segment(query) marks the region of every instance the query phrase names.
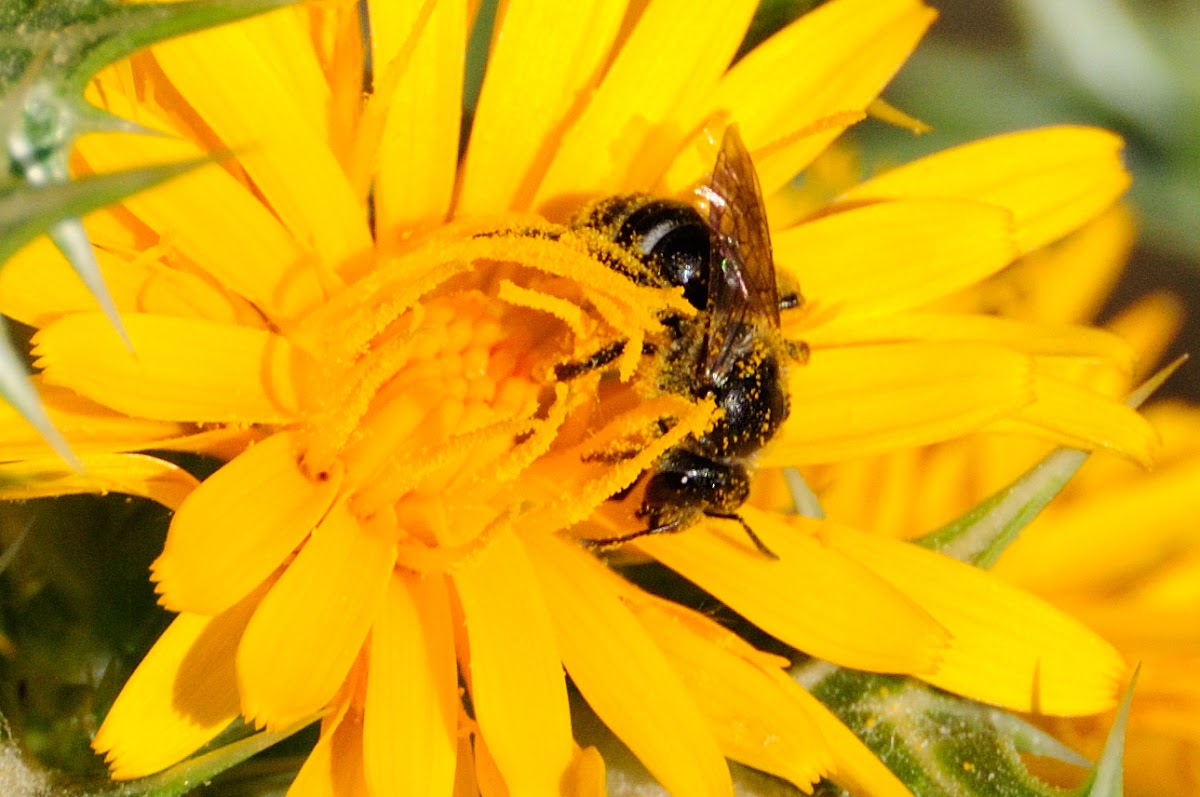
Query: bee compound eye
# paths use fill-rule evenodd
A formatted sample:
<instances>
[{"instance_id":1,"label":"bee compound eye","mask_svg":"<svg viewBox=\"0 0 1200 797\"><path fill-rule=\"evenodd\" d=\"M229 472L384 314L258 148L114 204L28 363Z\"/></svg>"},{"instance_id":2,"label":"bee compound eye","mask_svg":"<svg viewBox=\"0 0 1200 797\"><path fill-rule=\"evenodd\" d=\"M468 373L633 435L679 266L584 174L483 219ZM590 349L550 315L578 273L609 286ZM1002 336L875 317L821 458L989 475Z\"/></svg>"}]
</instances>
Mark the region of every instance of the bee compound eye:
<instances>
[{"instance_id":1,"label":"bee compound eye","mask_svg":"<svg viewBox=\"0 0 1200 797\"><path fill-rule=\"evenodd\" d=\"M683 288L685 297L697 310L704 310L707 304L711 245L709 228L696 210L688 204L667 200L654 200L640 207L629 215L621 227L618 242L631 247L669 283Z\"/></svg>"}]
</instances>

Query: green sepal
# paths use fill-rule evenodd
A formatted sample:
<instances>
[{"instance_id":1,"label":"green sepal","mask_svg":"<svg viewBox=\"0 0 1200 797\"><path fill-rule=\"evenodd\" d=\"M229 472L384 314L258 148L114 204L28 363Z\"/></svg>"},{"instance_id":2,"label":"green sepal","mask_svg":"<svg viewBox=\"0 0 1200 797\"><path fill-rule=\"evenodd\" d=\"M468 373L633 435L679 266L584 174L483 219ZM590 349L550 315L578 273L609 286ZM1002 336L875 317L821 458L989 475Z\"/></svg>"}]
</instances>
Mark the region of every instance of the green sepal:
<instances>
[{"instance_id":1,"label":"green sepal","mask_svg":"<svg viewBox=\"0 0 1200 797\"><path fill-rule=\"evenodd\" d=\"M975 506L963 515L940 528L916 540L917 544L982 568L990 568L1021 531L1062 489L1087 459L1088 453L1072 449L1058 449L1047 456L1015 481Z\"/></svg>"}]
</instances>

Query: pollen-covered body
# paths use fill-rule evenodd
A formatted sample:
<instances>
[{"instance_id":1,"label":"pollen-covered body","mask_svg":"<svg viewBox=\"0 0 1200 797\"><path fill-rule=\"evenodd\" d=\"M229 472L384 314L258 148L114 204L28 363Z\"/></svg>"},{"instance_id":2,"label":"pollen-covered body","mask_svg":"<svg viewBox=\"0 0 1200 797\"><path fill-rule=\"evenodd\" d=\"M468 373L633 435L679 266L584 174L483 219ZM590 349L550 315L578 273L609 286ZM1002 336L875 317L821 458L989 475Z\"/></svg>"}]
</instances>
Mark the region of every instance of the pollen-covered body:
<instances>
[{"instance_id":1,"label":"pollen-covered body","mask_svg":"<svg viewBox=\"0 0 1200 797\"><path fill-rule=\"evenodd\" d=\"M697 381L689 363L694 362L695 339L684 333L663 355L657 386L664 391L699 399L711 398L720 412L711 427L702 435L690 437L659 460L649 481L639 514L654 528L684 528L704 515L732 517L748 497L750 485L749 460L772 439L788 415L788 402L778 348L766 335L748 337L743 351L735 358L732 370L721 380ZM704 321L692 318L685 326Z\"/></svg>"},{"instance_id":2,"label":"pollen-covered body","mask_svg":"<svg viewBox=\"0 0 1200 797\"><path fill-rule=\"evenodd\" d=\"M748 461L773 438L789 414L783 361L796 350L785 343L779 331L779 297L763 207L752 163L734 127L727 132L710 183L699 193L708 210L707 220L692 204L640 195L619 196L600 201L583 212L575 225L595 230L634 254L646 266L651 282L680 288L696 312L691 316L669 315L663 319L665 342L650 351L656 356L654 375L657 390L696 401L711 400L719 411L710 427L667 451L653 466L637 516L647 521L647 529L602 542L615 544L648 534L682 530L704 516L742 520L736 513L749 494ZM784 307L799 304L799 295L783 299ZM745 527L759 549L770 554L749 528Z\"/></svg>"}]
</instances>

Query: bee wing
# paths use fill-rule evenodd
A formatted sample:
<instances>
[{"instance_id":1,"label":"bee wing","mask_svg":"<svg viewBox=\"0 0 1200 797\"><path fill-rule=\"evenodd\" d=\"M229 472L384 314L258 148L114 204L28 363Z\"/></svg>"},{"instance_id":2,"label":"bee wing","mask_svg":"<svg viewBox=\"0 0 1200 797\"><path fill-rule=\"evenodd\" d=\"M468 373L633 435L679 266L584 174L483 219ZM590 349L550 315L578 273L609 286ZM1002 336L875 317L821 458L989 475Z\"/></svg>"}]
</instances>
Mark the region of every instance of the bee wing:
<instances>
[{"instance_id":1,"label":"bee wing","mask_svg":"<svg viewBox=\"0 0 1200 797\"><path fill-rule=\"evenodd\" d=\"M780 324L778 291L766 213L754 164L734 124L726 129L710 182L699 192L709 205L709 225L713 232L708 304L708 331L705 355L705 372L719 380L752 343L756 329L764 327L778 329Z\"/></svg>"}]
</instances>

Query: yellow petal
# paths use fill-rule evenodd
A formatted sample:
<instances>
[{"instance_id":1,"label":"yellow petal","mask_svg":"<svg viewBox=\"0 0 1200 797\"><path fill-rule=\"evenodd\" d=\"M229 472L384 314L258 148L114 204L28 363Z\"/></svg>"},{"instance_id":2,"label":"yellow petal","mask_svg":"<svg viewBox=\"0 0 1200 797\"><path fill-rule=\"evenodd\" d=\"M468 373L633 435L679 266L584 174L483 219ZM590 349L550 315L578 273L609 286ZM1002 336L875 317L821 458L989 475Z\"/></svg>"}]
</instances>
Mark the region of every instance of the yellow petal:
<instances>
[{"instance_id":1,"label":"yellow petal","mask_svg":"<svg viewBox=\"0 0 1200 797\"><path fill-rule=\"evenodd\" d=\"M773 466L785 466L856 458L895 449L928 444L974 431L1033 400L1029 359L1004 348L973 344L903 343L814 350L808 364L793 366L787 371L791 412L780 434L763 453L760 463Z\"/></svg>"},{"instance_id":2,"label":"yellow petal","mask_svg":"<svg viewBox=\"0 0 1200 797\"><path fill-rule=\"evenodd\" d=\"M464 615L470 655L469 676L470 694L481 732L511 794L533 797L558 795L560 782L572 761L573 749L565 680L544 593L539 586L536 572L521 544L509 534L497 534L485 549L450 572Z\"/></svg>"},{"instance_id":3,"label":"yellow petal","mask_svg":"<svg viewBox=\"0 0 1200 797\"><path fill-rule=\"evenodd\" d=\"M650 189L699 117L675 120L680 106L692 110L703 102L734 55L757 4L747 0L699 3L695 0L650 0L583 112L566 132L537 194L536 206L566 198L577 204L580 195L591 196Z\"/></svg>"},{"instance_id":4,"label":"yellow petal","mask_svg":"<svg viewBox=\"0 0 1200 797\"><path fill-rule=\"evenodd\" d=\"M163 606L172 610L214 615L236 602L265 579L299 546L332 505L341 481L339 472L322 479L310 478L299 465L296 435L282 432L260 442L213 474L185 501L173 519L163 551L151 568Z\"/></svg>"},{"instance_id":5,"label":"yellow petal","mask_svg":"<svg viewBox=\"0 0 1200 797\"><path fill-rule=\"evenodd\" d=\"M1002 206L1013 214L1016 240L1021 251L1029 251L1058 239L1104 210L1128 187L1130 179L1121 162L1122 141L1112 133L1094 128L1056 127L1002 135L946 150L886 173L849 190L839 199L839 203L855 204L866 201L926 197L974 199Z\"/></svg>"},{"instance_id":6,"label":"yellow petal","mask_svg":"<svg viewBox=\"0 0 1200 797\"><path fill-rule=\"evenodd\" d=\"M915 200L878 203L833 214L772 235L773 249L777 262L797 276L807 301L819 308L837 307L839 319L890 314L934 300L989 277L1017 257L1017 251L1011 237L1011 218L1004 209L980 203L945 200Z\"/></svg>"},{"instance_id":7,"label":"yellow petal","mask_svg":"<svg viewBox=\"0 0 1200 797\"><path fill-rule=\"evenodd\" d=\"M112 408L142 418L177 421L263 423L291 421L297 416L298 401L292 382L295 354L286 339L265 331L203 321L142 314L126 314L121 317L134 349L131 354L102 313L90 313L67 316L34 336L35 366L42 369L46 384L63 386Z\"/></svg>"},{"instance_id":8,"label":"yellow petal","mask_svg":"<svg viewBox=\"0 0 1200 797\"><path fill-rule=\"evenodd\" d=\"M456 768L452 797L479 797L488 793L481 786L476 775L476 764L472 742L472 736L464 733L459 736L457 747L458 764Z\"/></svg>"},{"instance_id":9,"label":"yellow petal","mask_svg":"<svg viewBox=\"0 0 1200 797\"><path fill-rule=\"evenodd\" d=\"M383 599L395 558L394 542L366 533L342 503L332 508L301 551L270 590L251 619L237 653L237 670L244 716L273 730L323 708L337 691L360 650Z\"/></svg>"},{"instance_id":10,"label":"yellow petal","mask_svg":"<svg viewBox=\"0 0 1200 797\"><path fill-rule=\"evenodd\" d=\"M149 498L171 509L177 509L181 503L200 483L188 472L169 462L153 457L136 454L91 454L80 456L83 472L77 471L58 458L37 459L0 465L0 500L27 500L33 498L85 493L105 494L112 492Z\"/></svg>"},{"instance_id":11,"label":"yellow petal","mask_svg":"<svg viewBox=\"0 0 1200 797\"><path fill-rule=\"evenodd\" d=\"M310 36L293 13L277 13L161 43L153 53L169 80L226 146L238 150L238 161L299 244L314 251L335 268L372 247L364 208L360 205L332 149L325 112L330 90L313 51Z\"/></svg>"},{"instance_id":12,"label":"yellow petal","mask_svg":"<svg viewBox=\"0 0 1200 797\"><path fill-rule=\"evenodd\" d=\"M77 454L114 452L156 447L163 441L185 435L185 427L175 423L140 419L121 415L81 397L69 390L48 386L35 376L33 380L41 400L54 426L69 440ZM0 402L0 459L13 461L47 456L51 450L41 435L8 402Z\"/></svg>"},{"instance_id":13,"label":"yellow petal","mask_svg":"<svg viewBox=\"0 0 1200 797\"><path fill-rule=\"evenodd\" d=\"M481 734L475 734L473 753L479 797L512 797L512 793L505 784L503 776L499 770L496 762L490 753L486 741ZM475 797L474 792L470 797Z\"/></svg>"},{"instance_id":14,"label":"yellow petal","mask_svg":"<svg viewBox=\"0 0 1200 797\"><path fill-rule=\"evenodd\" d=\"M945 640L943 630L927 613L852 560L824 547L807 533L797 532L784 517L743 506L741 511L747 522L780 559L773 562L754 550L743 531L734 522L704 521L677 534L661 534L640 539L634 544L717 598L769 634L809 654L853 668L896 673L930 672Z\"/></svg>"},{"instance_id":15,"label":"yellow petal","mask_svg":"<svg viewBox=\"0 0 1200 797\"><path fill-rule=\"evenodd\" d=\"M731 68L696 116L694 122L727 112L738 123L745 142L755 154L764 190L767 194L789 181L861 114L847 112L863 111L900 67L937 14L916 0L837 0L808 13L746 55ZM667 193L679 192L711 171L713 154L701 146L684 149L663 182ZM804 133L826 117L842 117L811 132Z\"/></svg>"},{"instance_id":16,"label":"yellow petal","mask_svg":"<svg viewBox=\"0 0 1200 797\"><path fill-rule=\"evenodd\" d=\"M775 673L765 670L755 659L767 656L751 649L751 659L740 655L750 645L707 618L663 601L639 601L632 603L639 618L670 657L673 665L701 706L727 757L782 778L808 793L815 782L832 768L832 756L820 731L810 717L809 701L804 701L802 689L777 669L787 661L774 662Z\"/></svg>"},{"instance_id":17,"label":"yellow petal","mask_svg":"<svg viewBox=\"0 0 1200 797\"><path fill-rule=\"evenodd\" d=\"M588 747L578 750L570 786L575 797L607 797L606 767L602 756L595 747Z\"/></svg>"},{"instance_id":18,"label":"yellow petal","mask_svg":"<svg viewBox=\"0 0 1200 797\"><path fill-rule=\"evenodd\" d=\"M181 253L224 287L244 297L272 317L290 317L323 298L323 291L312 266L301 258L302 251L290 233L251 190L218 164L197 169L171 183L142 192L123 202L124 206L158 235L170 249ZM102 173L156 163L168 163L201 158L205 153L197 144L175 135L142 136L135 140L123 132L83 136L76 148L93 172ZM130 102L116 105L110 100L106 109L153 129L172 130L166 118L149 112L147 105ZM114 100L124 95L108 92Z\"/></svg>"},{"instance_id":19,"label":"yellow petal","mask_svg":"<svg viewBox=\"0 0 1200 797\"><path fill-rule=\"evenodd\" d=\"M923 135L932 131L933 127L919 119L909 114L902 109L893 105L882 98L878 97L868 105L866 111L870 117L907 131L915 135Z\"/></svg>"},{"instance_id":20,"label":"yellow petal","mask_svg":"<svg viewBox=\"0 0 1200 797\"><path fill-rule=\"evenodd\" d=\"M909 342L913 341L975 343L1003 346L1030 354L1108 361L1125 370L1131 369L1133 364L1133 348L1114 333L1091 327L1023 321L997 316L969 314L902 313L893 315L860 319L837 317L833 321L796 334L815 348L843 347L876 342Z\"/></svg>"},{"instance_id":21,"label":"yellow petal","mask_svg":"<svg viewBox=\"0 0 1200 797\"><path fill-rule=\"evenodd\" d=\"M568 673L588 704L669 793L681 797L731 794L732 786L727 765L697 705L682 684L658 646L618 597L624 588L617 577L585 551L548 534L530 538L526 545L546 595L558 644Z\"/></svg>"},{"instance_id":22,"label":"yellow petal","mask_svg":"<svg viewBox=\"0 0 1200 797\"><path fill-rule=\"evenodd\" d=\"M1004 433L1033 431L1062 444L1085 450L1104 449L1131 459L1145 467L1150 467L1159 441L1157 433L1147 420L1134 410L1108 396L1093 391L1084 386L1038 373L1033 381L1037 401L1016 411L1011 418L1002 419L989 427L990 431Z\"/></svg>"},{"instance_id":23,"label":"yellow petal","mask_svg":"<svg viewBox=\"0 0 1200 797\"><path fill-rule=\"evenodd\" d=\"M391 579L379 617L373 627L364 716L363 739L366 779L374 795L450 795L454 783L457 752L458 683L452 624L445 582L441 575L423 577L398 570Z\"/></svg>"},{"instance_id":24,"label":"yellow petal","mask_svg":"<svg viewBox=\"0 0 1200 797\"><path fill-rule=\"evenodd\" d=\"M1096 713L1113 707L1125 670L1124 662L1113 647L1073 618L1037 598L1012 587L985 572L923 548L827 523L800 521L818 533L830 547L863 564L927 610L951 632L950 644L933 673L919 675L933 685L991 704L1022 711L1071 716Z\"/></svg>"},{"instance_id":25,"label":"yellow petal","mask_svg":"<svg viewBox=\"0 0 1200 797\"><path fill-rule=\"evenodd\" d=\"M530 204L540 176L545 172L562 127L597 81L625 11L624 3L592 0L565 3L554 0L533 0L504 4L498 9L493 45L472 128L471 138L464 163L456 214L461 216L492 214L507 209L524 209Z\"/></svg>"},{"instance_id":26,"label":"yellow petal","mask_svg":"<svg viewBox=\"0 0 1200 797\"><path fill-rule=\"evenodd\" d=\"M247 302L218 285L189 264L196 273L166 265L173 250L171 246L156 239L114 249L102 248L95 239L109 225L96 223L107 214L95 213L86 219L86 228L95 245L93 249L102 276L115 305L122 312L143 312L262 325L262 314ZM43 237L32 242L6 263L0 274L0 308L5 314L33 326L44 327L66 313L95 311L98 307L97 302L64 257L48 239ZM125 214L125 222L140 231L142 226Z\"/></svg>"},{"instance_id":27,"label":"yellow petal","mask_svg":"<svg viewBox=\"0 0 1200 797\"><path fill-rule=\"evenodd\" d=\"M371 797L364 774L363 726L344 703L335 713L322 722L321 733L317 743L307 756L302 767L287 792L288 797Z\"/></svg>"},{"instance_id":28,"label":"yellow petal","mask_svg":"<svg viewBox=\"0 0 1200 797\"><path fill-rule=\"evenodd\" d=\"M70 441L73 450L80 455L95 455L151 449L196 452L226 461L264 435L254 427L219 427L197 432L187 425L148 420L121 415L65 389L47 386L35 375L33 381L53 423ZM0 402L0 460L44 459L50 452L49 444L8 403Z\"/></svg>"},{"instance_id":29,"label":"yellow petal","mask_svg":"<svg viewBox=\"0 0 1200 797\"><path fill-rule=\"evenodd\" d=\"M239 703L234 670L234 651L257 600L257 594L215 618L183 613L174 620L131 675L93 740L93 748L105 755L115 778L124 779L146 775L180 761L215 737L238 716Z\"/></svg>"},{"instance_id":30,"label":"yellow petal","mask_svg":"<svg viewBox=\"0 0 1200 797\"><path fill-rule=\"evenodd\" d=\"M1138 376L1150 376L1150 371L1164 356L1183 328L1187 314L1187 306L1179 296L1163 291L1157 291L1140 298L1105 325L1128 344L1137 354Z\"/></svg>"},{"instance_id":31,"label":"yellow petal","mask_svg":"<svg viewBox=\"0 0 1200 797\"><path fill-rule=\"evenodd\" d=\"M362 128L363 93L367 43L364 36L363 3L334 3L330 4L299 4L292 12L301 17L301 24L309 29L316 55L330 88L330 100L325 110L331 147L339 162L349 174L354 157L357 135ZM372 39L380 32L370 27ZM374 64L383 63L375 59Z\"/></svg>"},{"instance_id":32,"label":"yellow petal","mask_svg":"<svg viewBox=\"0 0 1200 797\"><path fill-rule=\"evenodd\" d=\"M373 153L379 160L375 192L377 229L384 234L442 220L449 209L458 159L463 77L467 36L467 4L462 0L434 3L425 17L427 4L412 2L386 2L370 4L374 52L376 94L386 96L387 108L382 140Z\"/></svg>"},{"instance_id":33,"label":"yellow petal","mask_svg":"<svg viewBox=\"0 0 1200 797\"><path fill-rule=\"evenodd\" d=\"M999 279L977 288L970 296L970 307L999 312L1008 317L1032 321L1068 323L1088 323L1098 314L1125 267L1137 235L1131 211L1118 203L1073 234L1049 247L1030 253Z\"/></svg>"}]
</instances>

